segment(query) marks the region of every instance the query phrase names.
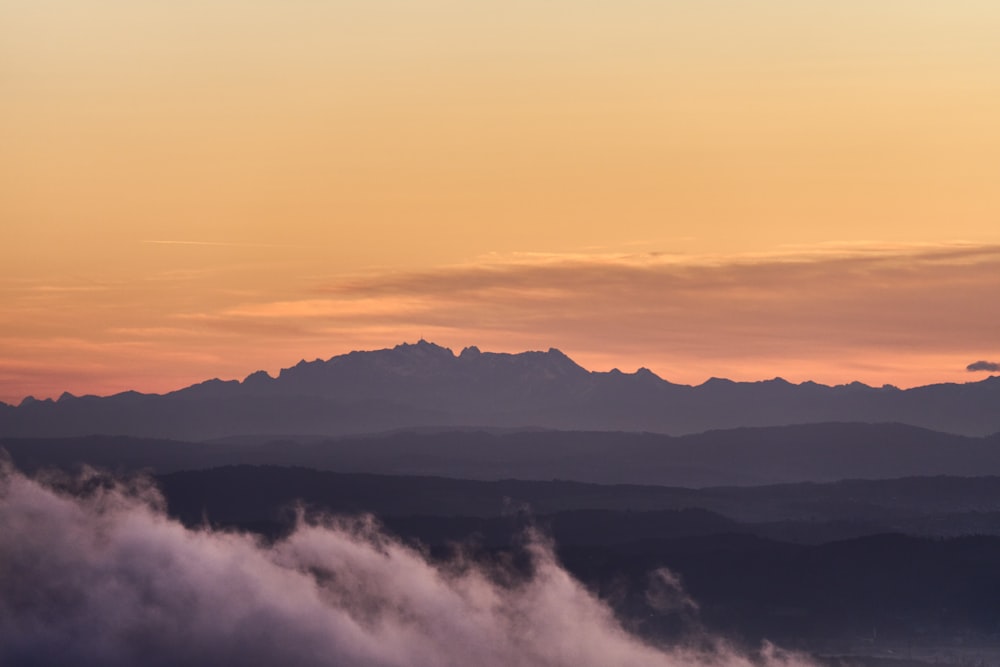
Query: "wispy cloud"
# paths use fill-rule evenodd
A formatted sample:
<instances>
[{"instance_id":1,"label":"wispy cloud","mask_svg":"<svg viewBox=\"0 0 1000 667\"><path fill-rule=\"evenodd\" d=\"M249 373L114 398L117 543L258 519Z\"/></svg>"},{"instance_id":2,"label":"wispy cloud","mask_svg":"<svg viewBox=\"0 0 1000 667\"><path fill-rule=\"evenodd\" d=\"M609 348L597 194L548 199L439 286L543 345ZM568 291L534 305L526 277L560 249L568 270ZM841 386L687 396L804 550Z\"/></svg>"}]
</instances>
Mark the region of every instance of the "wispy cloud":
<instances>
[{"instance_id":1,"label":"wispy cloud","mask_svg":"<svg viewBox=\"0 0 1000 667\"><path fill-rule=\"evenodd\" d=\"M65 293L94 292L105 291L111 288L106 285L37 285L25 289L29 292L40 293Z\"/></svg>"},{"instance_id":2,"label":"wispy cloud","mask_svg":"<svg viewBox=\"0 0 1000 667\"><path fill-rule=\"evenodd\" d=\"M303 248L308 246L301 244L256 243L242 242L215 241L193 240L179 240L151 239L149 240L141 240L140 243L152 245L193 246L226 247L251 248Z\"/></svg>"},{"instance_id":3,"label":"wispy cloud","mask_svg":"<svg viewBox=\"0 0 1000 667\"><path fill-rule=\"evenodd\" d=\"M430 309L434 305L418 297L406 297L398 298L382 297L376 298L342 299L307 299L246 304L227 309L220 314L224 316L252 318L328 318L335 319L392 316L412 316Z\"/></svg>"}]
</instances>

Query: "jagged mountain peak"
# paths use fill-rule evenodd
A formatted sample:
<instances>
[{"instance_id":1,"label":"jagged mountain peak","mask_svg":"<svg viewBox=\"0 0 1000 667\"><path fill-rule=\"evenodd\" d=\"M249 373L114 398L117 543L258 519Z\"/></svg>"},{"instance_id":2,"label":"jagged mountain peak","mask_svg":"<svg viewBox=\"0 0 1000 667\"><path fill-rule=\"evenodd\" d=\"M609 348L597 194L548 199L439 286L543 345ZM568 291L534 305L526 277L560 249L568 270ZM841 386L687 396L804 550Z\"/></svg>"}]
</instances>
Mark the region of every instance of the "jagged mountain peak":
<instances>
[{"instance_id":1,"label":"jagged mountain peak","mask_svg":"<svg viewBox=\"0 0 1000 667\"><path fill-rule=\"evenodd\" d=\"M480 356L482 353L478 347L473 345L473 346L464 347L459 356L461 358L467 358L465 359L474 358Z\"/></svg>"},{"instance_id":2,"label":"jagged mountain peak","mask_svg":"<svg viewBox=\"0 0 1000 667\"><path fill-rule=\"evenodd\" d=\"M259 370L250 374L244 378L243 383L244 385L251 384L249 385L260 384L266 384L274 381L274 379L267 371Z\"/></svg>"},{"instance_id":3,"label":"jagged mountain peak","mask_svg":"<svg viewBox=\"0 0 1000 667\"><path fill-rule=\"evenodd\" d=\"M557 348L517 353L483 352L477 347L465 347L458 356L449 348L421 339L414 343L403 343L390 348L368 351L355 351L326 360L304 361L281 371L276 379L269 381L263 377L250 376L243 382L244 390L252 393L312 395L415 402L425 406L430 400L437 408L446 409L445 398L462 405L485 392L493 396L537 396L558 384L566 391L587 391L593 375Z\"/></svg>"}]
</instances>

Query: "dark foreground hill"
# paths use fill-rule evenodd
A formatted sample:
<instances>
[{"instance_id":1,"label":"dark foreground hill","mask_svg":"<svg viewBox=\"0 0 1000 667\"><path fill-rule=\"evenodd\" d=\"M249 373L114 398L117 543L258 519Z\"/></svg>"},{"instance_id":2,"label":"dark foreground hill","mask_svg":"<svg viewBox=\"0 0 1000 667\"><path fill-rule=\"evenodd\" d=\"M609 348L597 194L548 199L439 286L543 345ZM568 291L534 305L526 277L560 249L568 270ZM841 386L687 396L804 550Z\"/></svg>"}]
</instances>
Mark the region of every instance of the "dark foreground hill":
<instances>
[{"instance_id":1,"label":"dark foreground hill","mask_svg":"<svg viewBox=\"0 0 1000 667\"><path fill-rule=\"evenodd\" d=\"M740 534L649 539L626 545L574 546L559 550L566 569L606 597L619 599L619 607L650 635L665 635L692 619L721 634L754 644L765 638L814 652L859 652L904 658L925 653L928 647L988 647L995 655L1000 608L1000 572L994 565L1000 557L1000 538L980 536L942 540L896 535L874 535L816 545L797 545ZM651 573L664 566L681 579L687 594L698 604L697 610L674 607L663 612L650 605Z\"/></svg>"},{"instance_id":2,"label":"dark foreground hill","mask_svg":"<svg viewBox=\"0 0 1000 667\"><path fill-rule=\"evenodd\" d=\"M452 351L423 341L384 350L359 352L299 364L281 371L277 378L258 371L242 381L211 380L161 396L127 392L108 397L62 395L57 401L26 399L18 407L0 404L0 436L38 437L86 435L95 433L195 440L250 434L279 435L285 434L346 435L418 427L493 427L641 431L676 434L694 433L712 429L826 422L898 422L945 432L981 436L1000 431L1000 376L965 384L942 384L902 390L889 386L876 388L857 383L831 387L809 382L796 385L780 379L749 383L715 379L698 386L672 384L643 368L634 373L588 371L557 350L511 354L486 353L469 347L456 356Z\"/></svg>"},{"instance_id":3,"label":"dark foreground hill","mask_svg":"<svg viewBox=\"0 0 1000 667\"><path fill-rule=\"evenodd\" d=\"M20 467L26 470L87 464L118 470L150 469L161 472L239 464L299 466L326 470L403 475L427 475L472 479L569 480L607 484L648 484L692 487L834 481L842 479L878 479L924 475L982 476L1000 474L1000 437L976 438L945 434L898 424L816 424L782 427L736 429L676 437L653 434L601 432L526 431L494 433L479 431L402 432L379 436L324 439L205 442L201 443L100 436L82 438L0 439L0 448L5 448Z\"/></svg>"}]
</instances>

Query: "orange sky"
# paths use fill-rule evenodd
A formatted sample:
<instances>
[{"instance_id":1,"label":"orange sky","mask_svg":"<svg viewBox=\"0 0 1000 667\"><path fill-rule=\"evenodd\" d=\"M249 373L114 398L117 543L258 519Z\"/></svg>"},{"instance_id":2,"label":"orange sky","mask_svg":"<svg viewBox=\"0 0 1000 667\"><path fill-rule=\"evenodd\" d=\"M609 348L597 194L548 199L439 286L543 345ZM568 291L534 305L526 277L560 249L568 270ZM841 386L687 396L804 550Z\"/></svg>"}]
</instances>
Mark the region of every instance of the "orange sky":
<instances>
[{"instance_id":1,"label":"orange sky","mask_svg":"<svg viewBox=\"0 0 1000 667\"><path fill-rule=\"evenodd\" d=\"M121 0L0 0L0 399L136 389L162 391L212 376L241 377L254 370L424 337L447 345L511 351L556 346L593 369L649 367L670 380L697 383L711 376L910 384L977 379L964 365L999 356L1000 250L1000 6L986 0L842 2L584 2L230 1L143 3Z\"/></svg>"}]
</instances>

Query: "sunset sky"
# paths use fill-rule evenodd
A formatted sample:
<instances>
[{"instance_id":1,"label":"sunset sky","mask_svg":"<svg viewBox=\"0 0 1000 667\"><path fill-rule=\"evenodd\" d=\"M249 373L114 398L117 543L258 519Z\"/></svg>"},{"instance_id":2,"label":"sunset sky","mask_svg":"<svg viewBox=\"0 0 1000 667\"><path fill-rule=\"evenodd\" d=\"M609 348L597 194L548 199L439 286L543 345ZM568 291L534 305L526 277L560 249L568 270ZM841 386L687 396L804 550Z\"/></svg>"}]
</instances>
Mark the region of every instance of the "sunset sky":
<instances>
[{"instance_id":1,"label":"sunset sky","mask_svg":"<svg viewBox=\"0 0 1000 667\"><path fill-rule=\"evenodd\" d=\"M558 347L589 369L648 367L670 381L698 384L710 377L908 385L983 379L965 365L1000 358L1000 4L993 0L679 0L553 1L318 0L0 0L0 400L15 403L27 396L169 390L211 377L233 378L358 349L372 349L424 338L443 345L505 351Z\"/></svg>"}]
</instances>

